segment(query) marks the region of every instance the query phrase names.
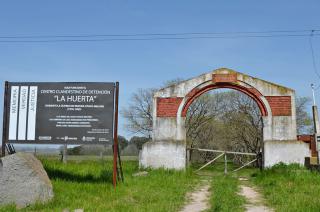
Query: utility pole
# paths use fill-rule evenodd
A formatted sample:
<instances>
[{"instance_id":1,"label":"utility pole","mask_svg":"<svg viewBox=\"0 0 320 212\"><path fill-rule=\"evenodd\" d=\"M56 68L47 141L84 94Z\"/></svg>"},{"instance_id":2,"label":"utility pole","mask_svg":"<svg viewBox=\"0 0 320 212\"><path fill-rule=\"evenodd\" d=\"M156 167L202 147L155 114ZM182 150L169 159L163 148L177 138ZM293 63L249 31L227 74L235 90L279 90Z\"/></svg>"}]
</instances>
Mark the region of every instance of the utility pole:
<instances>
[{"instance_id":1,"label":"utility pole","mask_svg":"<svg viewBox=\"0 0 320 212\"><path fill-rule=\"evenodd\" d=\"M319 149L318 138L320 138L320 130L319 119L318 112L316 104L315 95L315 91L314 84L311 84L312 93L313 97L313 104L312 109L314 125L314 137L316 149L318 153L317 154L317 165L319 162L318 160L319 156Z\"/></svg>"}]
</instances>

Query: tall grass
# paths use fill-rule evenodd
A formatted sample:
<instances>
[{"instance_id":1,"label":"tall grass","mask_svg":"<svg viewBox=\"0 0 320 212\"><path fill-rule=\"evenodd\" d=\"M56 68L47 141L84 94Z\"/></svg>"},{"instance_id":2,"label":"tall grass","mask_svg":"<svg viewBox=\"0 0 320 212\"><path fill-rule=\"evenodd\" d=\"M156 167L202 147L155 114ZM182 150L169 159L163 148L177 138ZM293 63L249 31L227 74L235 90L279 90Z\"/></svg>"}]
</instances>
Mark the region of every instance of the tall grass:
<instances>
[{"instance_id":1,"label":"tall grass","mask_svg":"<svg viewBox=\"0 0 320 212\"><path fill-rule=\"evenodd\" d=\"M320 176L319 172L310 171L303 167L296 165L285 165L281 164L273 167L269 169L257 173L253 175L253 181L256 185L260 187L269 205L277 211L316 211L320 211Z\"/></svg>"},{"instance_id":2,"label":"tall grass","mask_svg":"<svg viewBox=\"0 0 320 212\"><path fill-rule=\"evenodd\" d=\"M53 200L45 204L36 204L18 211L62 211L64 209L75 210L73 209L82 208L86 211L156 211L177 211L182 207L185 202L185 194L193 189L198 183L200 179L210 180L212 194L210 198L211 209L208 211L243 211L246 200L238 194L239 190L239 176L246 176L249 180L247 183L255 185L263 194L266 199L266 203L277 211L320 211L320 176L319 172L313 172L297 165L278 165L260 172L259 170L250 168L244 169L239 172L233 173L229 172L225 177L223 173L223 163L219 162L199 173L206 176L199 177L192 172L197 166L185 171L171 171L162 169L158 170L146 170L150 173L146 176L134 177L131 175L139 170L137 161L125 161L123 166L124 170L125 182L119 184L115 191L111 183L112 167L112 161L91 160L69 161L68 164L62 164L59 160L42 158L41 159L53 185L55 196ZM14 205L10 205L5 207L0 207L0 211L17 211ZM232 164L228 163L229 170L235 169Z\"/></svg>"},{"instance_id":3,"label":"tall grass","mask_svg":"<svg viewBox=\"0 0 320 212\"><path fill-rule=\"evenodd\" d=\"M244 211L245 198L238 194L240 189L239 186L239 181L237 176L230 171L236 168L231 162L228 162L228 169L229 171L227 175L224 175L224 162L220 160L214 164L205 168L204 170L199 172L200 176L201 175L207 176L207 179L211 181L211 190L210 203L211 207L208 211L221 212L227 212L231 211L233 212ZM196 169L200 167L200 163L193 168Z\"/></svg>"},{"instance_id":4,"label":"tall grass","mask_svg":"<svg viewBox=\"0 0 320 212\"><path fill-rule=\"evenodd\" d=\"M225 176L221 174L216 176L212 178L212 190L211 203L211 207L210 211L228 212L231 211L235 212L238 211L244 211L244 207L245 199L241 196L238 195L239 189L239 183L238 179L233 177L229 175Z\"/></svg>"},{"instance_id":5,"label":"tall grass","mask_svg":"<svg viewBox=\"0 0 320 212\"><path fill-rule=\"evenodd\" d=\"M190 170L184 171L150 170L148 176L142 177L133 177L132 174L138 171L138 165L136 161L125 161L123 165L124 171L125 182L119 184L115 191L111 182L112 161L71 161L67 164L63 164L57 160L42 159L45 168L52 182L55 195L54 199L50 203L32 205L20 211L61 211L65 209L73 210L78 208L82 208L86 211L176 211L181 208L185 200L185 195L187 191L191 190L197 176L193 175ZM0 211L16 211L15 206L0 207Z\"/></svg>"}]
</instances>

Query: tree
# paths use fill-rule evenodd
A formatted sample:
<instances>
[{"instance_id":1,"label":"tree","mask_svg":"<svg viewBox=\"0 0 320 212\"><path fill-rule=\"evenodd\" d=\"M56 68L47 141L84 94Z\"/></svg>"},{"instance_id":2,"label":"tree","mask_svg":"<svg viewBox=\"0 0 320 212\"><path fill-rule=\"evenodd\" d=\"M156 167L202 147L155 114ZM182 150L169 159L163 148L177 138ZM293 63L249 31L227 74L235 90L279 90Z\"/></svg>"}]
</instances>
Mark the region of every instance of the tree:
<instances>
[{"instance_id":1,"label":"tree","mask_svg":"<svg viewBox=\"0 0 320 212\"><path fill-rule=\"evenodd\" d=\"M261 112L257 104L253 99L242 93L238 93L234 92L231 100L231 110L226 112L228 113L224 116L226 126L229 128L229 133L231 142L233 146L232 150L236 151L249 152L257 153L261 151L262 145L262 125L263 127Z\"/></svg>"},{"instance_id":2,"label":"tree","mask_svg":"<svg viewBox=\"0 0 320 212\"><path fill-rule=\"evenodd\" d=\"M120 112L127 122L126 121L125 127L130 131L136 134L141 134L149 138L151 138L152 128L152 105L153 95L154 89L139 89L137 92L133 93L129 103L127 107L122 109L121 112Z\"/></svg>"},{"instance_id":3,"label":"tree","mask_svg":"<svg viewBox=\"0 0 320 212\"><path fill-rule=\"evenodd\" d=\"M122 108L120 112L122 116L126 119L125 127L131 132L135 134L142 135L150 139L152 134L152 125L153 121L152 117L153 95L153 93L158 89L154 88L147 89L139 89L133 93L127 107ZM164 82L162 87L168 87L173 85L182 81L181 77L172 80Z\"/></svg>"},{"instance_id":4,"label":"tree","mask_svg":"<svg viewBox=\"0 0 320 212\"><path fill-rule=\"evenodd\" d=\"M67 154L70 155L80 155L82 151L82 146L75 146L77 147L69 148L67 150Z\"/></svg>"},{"instance_id":5,"label":"tree","mask_svg":"<svg viewBox=\"0 0 320 212\"><path fill-rule=\"evenodd\" d=\"M118 138L118 143L121 150L125 149L128 145L128 140L123 136L119 135Z\"/></svg>"},{"instance_id":6,"label":"tree","mask_svg":"<svg viewBox=\"0 0 320 212\"><path fill-rule=\"evenodd\" d=\"M312 122L313 122L311 117L309 113L307 111L307 107L310 106L311 99L308 97L297 97L296 100L296 114L297 130L298 134L311 134L313 133Z\"/></svg>"},{"instance_id":7,"label":"tree","mask_svg":"<svg viewBox=\"0 0 320 212\"><path fill-rule=\"evenodd\" d=\"M186 118L187 141L189 146L199 148L206 148L224 150L246 152L253 152L257 153L260 151L262 143L262 124L261 113L259 108L254 100L241 92L235 91L222 91L217 90L208 92L197 98L190 106ZM207 160L212 159L212 153L204 152L206 153L196 153L195 159ZM238 158L234 157L238 160L243 160L242 158Z\"/></svg>"},{"instance_id":8,"label":"tree","mask_svg":"<svg viewBox=\"0 0 320 212\"><path fill-rule=\"evenodd\" d=\"M150 142L150 138L146 137L133 136L130 140L130 144L131 143L135 144L138 149L141 150L144 143L148 142L149 140Z\"/></svg>"},{"instance_id":9,"label":"tree","mask_svg":"<svg viewBox=\"0 0 320 212\"><path fill-rule=\"evenodd\" d=\"M184 81L184 79L179 77L175 78L171 80L168 80L164 82L162 87L169 87L179 83L183 81Z\"/></svg>"}]
</instances>

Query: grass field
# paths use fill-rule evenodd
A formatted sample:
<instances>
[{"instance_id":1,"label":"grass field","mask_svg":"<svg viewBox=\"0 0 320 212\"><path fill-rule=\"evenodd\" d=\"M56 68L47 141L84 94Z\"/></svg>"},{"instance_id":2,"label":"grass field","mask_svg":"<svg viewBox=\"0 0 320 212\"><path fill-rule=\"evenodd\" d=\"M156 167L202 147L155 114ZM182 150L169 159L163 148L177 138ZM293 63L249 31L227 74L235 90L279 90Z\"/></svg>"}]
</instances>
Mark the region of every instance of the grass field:
<instances>
[{"instance_id":1,"label":"grass field","mask_svg":"<svg viewBox=\"0 0 320 212\"><path fill-rule=\"evenodd\" d=\"M320 211L320 172L312 171L298 165L285 165L281 164L262 171L254 168L247 168L234 173L229 172L227 176L223 176L223 163L220 162L206 169L203 174L211 176L212 194L210 204L211 202L211 207L210 211L244 211L244 205L246 202L244 198L238 195L240 182L237 178L244 177L250 179L246 183L256 188L265 197L267 205L276 211L285 212L302 212L306 211L311 212L316 212ZM228 164L229 170L236 168L232 164Z\"/></svg>"},{"instance_id":2,"label":"grass field","mask_svg":"<svg viewBox=\"0 0 320 212\"><path fill-rule=\"evenodd\" d=\"M197 177L190 170L182 171L150 170L148 176L144 177L132 177L132 174L138 171L138 166L137 161L126 161L123 163L125 183L120 183L115 192L111 182L112 161L70 161L66 164L62 164L60 161L52 159L42 159L45 168L53 184L55 196L53 201L46 204L37 204L26 208L20 211L61 211L65 209L73 210L78 208L82 208L86 211L177 211L183 204L185 200L185 193L191 189ZM0 208L0 211L17 211L14 205Z\"/></svg>"},{"instance_id":3,"label":"grass field","mask_svg":"<svg viewBox=\"0 0 320 212\"><path fill-rule=\"evenodd\" d=\"M238 195L239 189L239 185L238 176L229 172L234 169L235 169L234 165L231 163L228 164L229 173L225 177L224 172L224 162L219 162L205 170L205 174L211 175L211 188L212 194L210 199L211 209L210 211L228 212L231 211L233 212L244 211L245 198Z\"/></svg>"},{"instance_id":4,"label":"grass field","mask_svg":"<svg viewBox=\"0 0 320 212\"><path fill-rule=\"evenodd\" d=\"M254 184L258 186L262 191L269 205L270 205L277 211L320 211L320 172L310 171L302 167L295 165L286 166L284 165L277 165L277 166L259 173L254 174L253 180Z\"/></svg>"},{"instance_id":5,"label":"grass field","mask_svg":"<svg viewBox=\"0 0 320 212\"><path fill-rule=\"evenodd\" d=\"M221 173L220 175L216 175L212 181L211 185L212 187L212 194L210 204L211 202L211 211L223 211L227 212L230 211L234 212L239 211L243 211L244 207L245 199L237 194L239 190L238 183L239 185L239 183L237 179L229 175L224 177Z\"/></svg>"},{"instance_id":6,"label":"grass field","mask_svg":"<svg viewBox=\"0 0 320 212\"><path fill-rule=\"evenodd\" d=\"M69 158L68 164L63 164L55 157L41 159L54 187L55 198L50 202L45 204L37 204L18 211L61 211L65 209L73 210L81 207L86 211L179 211L185 202L185 194L193 189L204 178L210 180L212 196L210 197L211 211L244 211L245 199L238 195L240 182L239 177L245 177L249 179L248 183L258 189L266 199L266 204L278 211L320 211L320 174L296 165L279 165L261 172L256 169L248 168L235 173L230 172L225 177L223 173L223 163L217 163L201 172L199 176L193 172L197 166L184 171L148 170L148 176L140 177L133 177L132 174L139 171L137 161L125 160L123 166L124 170L125 182L120 184L115 191L111 182L112 160L99 160L99 158ZM17 211L14 205L1 207L0 211ZM228 164L230 170L234 168L232 164Z\"/></svg>"}]
</instances>

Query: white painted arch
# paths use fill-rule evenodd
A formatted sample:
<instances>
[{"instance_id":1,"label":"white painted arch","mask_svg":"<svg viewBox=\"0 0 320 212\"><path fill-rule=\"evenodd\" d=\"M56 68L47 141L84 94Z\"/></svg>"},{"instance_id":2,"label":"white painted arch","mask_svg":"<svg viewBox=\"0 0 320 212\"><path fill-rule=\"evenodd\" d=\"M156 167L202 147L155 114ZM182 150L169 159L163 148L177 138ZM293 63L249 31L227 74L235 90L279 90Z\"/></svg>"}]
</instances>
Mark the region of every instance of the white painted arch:
<instances>
[{"instance_id":1,"label":"white painted arch","mask_svg":"<svg viewBox=\"0 0 320 212\"><path fill-rule=\"evenodd\" d=\"M226 68L221 68L165 88L159 90L154 93L153 102L153 141L143 146L140 156L140 165L143 167L161 167L179 169L185 168L186 164L186 139L185 120L186 104L201 91L207 87L221 88L225 85L229 85L235 89L240 91L251 92L254 96L254 100L261 106L263 103L263 109L262 113L263 117L264 165L269 166L280 162L289 163L295 162L303 163L305 157L310 155L308 145L297 141L295 100L295 90L263 80ZM300 148L301 154L296 153ZM273 155L272 152L276 152L277 156ZM279 144L282 148L279 151Z\"/></svg>"}]
</instances>

